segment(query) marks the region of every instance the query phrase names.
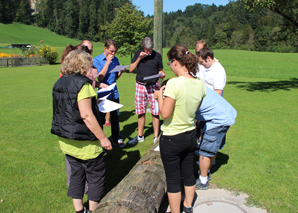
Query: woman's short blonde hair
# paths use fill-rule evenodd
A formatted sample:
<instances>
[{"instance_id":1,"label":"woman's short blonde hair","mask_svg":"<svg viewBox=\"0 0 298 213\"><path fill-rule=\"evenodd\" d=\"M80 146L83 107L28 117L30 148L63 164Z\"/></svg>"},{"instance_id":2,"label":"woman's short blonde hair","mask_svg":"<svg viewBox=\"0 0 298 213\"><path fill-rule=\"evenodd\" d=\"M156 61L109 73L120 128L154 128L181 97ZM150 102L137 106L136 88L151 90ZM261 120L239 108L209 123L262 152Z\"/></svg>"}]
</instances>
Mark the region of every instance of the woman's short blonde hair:
<instances>
[{"instance_id":1,"label":"woman's short blonde hair","mask_svg":"<svg viewBox=\"0 0 298 213\"><path fill-rule=\"evenodd\" d=\"M85 76L87 73L93 62L92 56L84 51L77 49L79 50L74 50L69 53L65 58L60 68L60 71L62 75L67 75L75 73L75 74L79 74Z\"/></svg>"}]
</instances>

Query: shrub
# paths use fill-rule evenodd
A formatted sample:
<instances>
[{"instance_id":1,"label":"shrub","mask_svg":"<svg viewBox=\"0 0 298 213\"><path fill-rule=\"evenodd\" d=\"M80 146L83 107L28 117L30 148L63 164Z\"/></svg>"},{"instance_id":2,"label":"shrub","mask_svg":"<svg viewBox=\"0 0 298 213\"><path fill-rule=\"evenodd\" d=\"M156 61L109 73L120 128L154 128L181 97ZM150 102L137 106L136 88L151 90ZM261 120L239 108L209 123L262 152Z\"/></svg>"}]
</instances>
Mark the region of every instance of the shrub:
<instances>
[{"instance_id":1,"label":"shrub","mask_svg":"<svg viewBox=\"0 0 298 213\"><path fill-rule=\"evenodd\" d=\"M285 53L295 53L296 51L295 52L295 47L291 46L279 46L278 48L278 52Z\"/></svg>"},{"instance_id":2,"label":"shrub","mask_svg":"<svg viewBox=\"0 0 298 213\"><path fill-rule=\"evenodd\" d=\"M245 45L242 45L238 48L241 50L249 50L249 47Z\"/></svg>"},{"instance_id":3,"label":"shrub","mask_svg":"<svg viewBox=\"0 0 298 213\"><path fill-rule=\"evenodd\" d=\"M54 64L56 61L58 57L58 52L55 48L51 47L48 45L42 45L39 51L39 53L42 57L46 58L49 62L49 64Z\"/></svg>"},{"instance_id":4,"label":"shrub","mask_svg":"<svg viewBox=\"0 0 298 213\"><path fill-rule=\"evenodd\" d=\"M213 47L216 49L220 49L226 44L222 43L215 43L217 44Z\"/></svg>"}]
</instances>

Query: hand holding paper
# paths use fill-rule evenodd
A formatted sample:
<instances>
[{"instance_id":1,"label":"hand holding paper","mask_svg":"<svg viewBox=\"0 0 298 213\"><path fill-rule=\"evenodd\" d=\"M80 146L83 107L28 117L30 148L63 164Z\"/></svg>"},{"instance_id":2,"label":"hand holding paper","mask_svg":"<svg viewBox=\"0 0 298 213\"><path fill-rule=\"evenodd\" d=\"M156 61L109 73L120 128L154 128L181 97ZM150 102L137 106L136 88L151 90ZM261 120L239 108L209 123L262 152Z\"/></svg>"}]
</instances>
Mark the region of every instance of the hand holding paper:
<instances>
[{"instance_id":1,"label":"hand holding paper","mask_svg":"<svg viewBox=\"0 0 298 213\"><path fill-rule=\"evenodd\" d=\"M114 83L105 88L101 89L97 91L98 94L110 91L115 87L116 83Z\"/></svg>"}]
</instances>

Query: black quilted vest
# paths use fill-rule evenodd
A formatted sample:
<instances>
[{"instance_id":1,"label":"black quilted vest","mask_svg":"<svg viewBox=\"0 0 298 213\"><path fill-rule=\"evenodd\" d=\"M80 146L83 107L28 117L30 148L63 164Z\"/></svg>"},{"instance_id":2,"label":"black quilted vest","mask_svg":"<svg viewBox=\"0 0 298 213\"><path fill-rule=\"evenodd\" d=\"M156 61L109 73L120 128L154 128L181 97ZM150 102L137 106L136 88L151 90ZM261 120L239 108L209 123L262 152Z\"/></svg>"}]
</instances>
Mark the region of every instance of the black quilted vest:
<instances>
[{"instance_id":1,"label":"black quilted vest","mask_svg":"<svg viewBox=\"0 0 298 213\"><path fill-rule=\"evenodd\" d=\"M79 92L85 83L88 82L92 85L92 80L84 76L74 74L70 74L72 75L63 76L57 80L53 87L52 95L53 97L53 117L52 124L51 133L65 138L77 140L92 140L90 141L98 140L92 132L88 129L80 115L79 108L78 110L77 96ZM95 97L91 98L92 104L92 111L100 124L100 116L98 108Z\"/></svg>"}]
</instances>

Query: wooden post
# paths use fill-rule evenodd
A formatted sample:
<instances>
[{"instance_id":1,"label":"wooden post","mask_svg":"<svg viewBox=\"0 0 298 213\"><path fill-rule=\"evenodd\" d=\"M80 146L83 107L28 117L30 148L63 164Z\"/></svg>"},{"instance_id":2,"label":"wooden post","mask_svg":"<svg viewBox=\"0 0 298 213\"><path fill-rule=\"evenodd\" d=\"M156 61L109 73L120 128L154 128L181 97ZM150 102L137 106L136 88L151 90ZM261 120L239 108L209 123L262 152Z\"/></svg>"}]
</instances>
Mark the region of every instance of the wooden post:
<instances>
[{"instance_id":1,"label":"wooden post","mask_svg":"<svg viewBox=\"0 0 298 213\"><path fill-rule=\"evenodd\" d=\"M154 35L153 39L154 43L154 49L161 54L162 57L163 55L162 49L163 33L163 0L154 0ZM159 79L159 85L161 85L162 81L162 79Z\"/></svg>"},{"instance_id":2,"label":"wooden post","mask_svg":"<svg viewBox=\"0 0 298 213\"><path fill-rule=\"evenodd\" d=\"M162 29L163 31L163 0L154 0L154 39L153 37L154 45L154 49L162 55L162 43L163 39L162 38L163 34Z\"/></svg>"},{"instance_id":3,"label":"wooden post","mask_svg":"<svg viewBox=\"0 0 298 213\"><path fill-rule=\"evenodd\" d=\"M158 212L159 208L164 197L166 192L166 179L163 166L160 155L160 151L156 151L152 150L160 143L156 142L151 148L136 164L117 186L116 186L104 197L96 208L92 213L116 213L120 212L149 213L153 213Z\"/></svg>"}]
</instances>

